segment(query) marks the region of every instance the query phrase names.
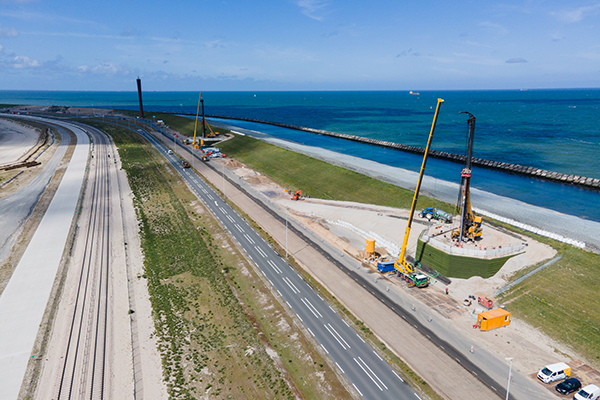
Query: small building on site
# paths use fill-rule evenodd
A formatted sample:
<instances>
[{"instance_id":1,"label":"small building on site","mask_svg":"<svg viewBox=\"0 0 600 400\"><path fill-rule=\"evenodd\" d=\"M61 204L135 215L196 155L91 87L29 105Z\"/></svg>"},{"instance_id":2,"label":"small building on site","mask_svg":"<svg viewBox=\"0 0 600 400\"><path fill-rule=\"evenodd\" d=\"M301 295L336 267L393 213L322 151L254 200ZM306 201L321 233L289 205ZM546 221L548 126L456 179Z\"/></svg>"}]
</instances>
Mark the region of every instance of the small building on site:
<instances>
[{"instance_id":1,"label":"small building on site","mask_svg":"<svg viewBox=\"0 0 600 400\"><path fill-rule=\"evenodd\" d=\"M486 331L497 328L510 325L511 313L501 308L494 309L484 312L478 314L477 325L481 331Z\"/></svg>"}]
</instances>

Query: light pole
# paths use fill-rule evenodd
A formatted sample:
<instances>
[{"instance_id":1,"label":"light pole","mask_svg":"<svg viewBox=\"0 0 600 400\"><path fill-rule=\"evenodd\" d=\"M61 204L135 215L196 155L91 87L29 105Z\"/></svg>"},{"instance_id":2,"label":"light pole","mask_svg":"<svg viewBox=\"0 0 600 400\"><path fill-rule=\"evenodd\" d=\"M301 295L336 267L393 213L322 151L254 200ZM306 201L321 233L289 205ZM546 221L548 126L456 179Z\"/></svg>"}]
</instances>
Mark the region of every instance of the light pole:
<instances>
[{"instance_id":1,"label":"light pole","mask_svg":"<svg viewBox=\"0 0 600 400\"><path fill-rule=\"evenodd\" d=\"M286 220L286 259L288 259L288 218L287 207L285 208L286 214L285 212Z\"/></svg>"},{"instance_id":2,"label":"light pole","mask_svg":"<svg viewBox=\"0 0 600 400\"><path fill-rule=\"evenodd\" d=\"M512 362L513 358L511 357L506 357L508 358L504 358L508 361L510 361L509 373L508 378L507 388L506 399L507 400L509 399L509 394L510 384L512 376Z\"/></svg>"},{"instance_id":3,"label":"light pole","mask_svg":"<svg viewBox=\"0 0 600 400\"><path fill-rule=\"evenodd\" d=\"M225 190L224 181L225 183L224 176L224 164L226 163L222 162L222 179L223 193L223 197L225 197Z\"/></svg>"}]
</instances>

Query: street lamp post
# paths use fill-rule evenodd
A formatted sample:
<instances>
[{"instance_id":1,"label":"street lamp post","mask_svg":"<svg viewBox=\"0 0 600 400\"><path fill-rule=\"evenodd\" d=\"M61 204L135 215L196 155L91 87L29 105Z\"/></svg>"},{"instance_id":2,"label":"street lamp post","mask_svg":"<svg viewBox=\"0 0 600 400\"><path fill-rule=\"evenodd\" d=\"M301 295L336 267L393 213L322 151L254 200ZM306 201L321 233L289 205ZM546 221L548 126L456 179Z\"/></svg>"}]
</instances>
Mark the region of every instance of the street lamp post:
<instances>
[{"instance_id":1,"label":"street lamp post","mask_svg":"<svg viewBox=\"0 0 600 400\"><path fill-rule=\"evenodd\" d=\"M287 207L285 208L286 214L285 212L286 220L286 259L288 259L288 218Z\"/></svg>"},{"instance_id":2,"label":"street lamp post","mask_svg":"<svg viewBox=\"0 0 600 400\"><path fill-rule=\"evenodd\" d=\"M509 373L508 378L507 388L506 399L507 400L509 399L509 394L510 384L512 376L512 364L513 358L511 357L506 357L508 358L504 358L508 361L510 361Z\"/></svg>"}]
</instances>

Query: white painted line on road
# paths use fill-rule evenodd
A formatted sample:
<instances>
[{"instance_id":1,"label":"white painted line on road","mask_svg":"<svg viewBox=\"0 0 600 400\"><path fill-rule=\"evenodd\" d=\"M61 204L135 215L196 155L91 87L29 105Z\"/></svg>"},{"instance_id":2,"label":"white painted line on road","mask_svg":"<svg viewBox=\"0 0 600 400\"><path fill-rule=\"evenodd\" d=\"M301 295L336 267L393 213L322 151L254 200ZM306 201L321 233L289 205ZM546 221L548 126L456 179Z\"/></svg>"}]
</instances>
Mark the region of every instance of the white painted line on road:
<instances>
[{"instance_id":1,"label":"white painted line on road","mask_svg":"<svg viewBox=\"0 0 600 400\"><path fill-rule=\"evenodd\" d=\"M336 361L335 363L336 365L341 372L345 374L345 372Z\"/></svg>"},{"instance_id":2,"label":"white painted line on road","mask_svg":"<svg viewBox=\"0 0 600 400\"><path fill-rule=\"evenodd\" d=\"M497 392L497 389L495 387L491 386L492 389Z\"/></svg>"},{"instance_id":3,"label":"white painted line on road","mask_svg":"<svg viewBox=\"0 0 600 400\"><path fill-rule=\"evenodd\" d=\"M297 314L296 315L301 322L303 322L302 318Z\"/></svg>"},{"instance_id":4,"label":"white painted line on road","mask_svg":"<svg viewBox=\"0 0 600 400\"><path fill-rule=\"evenodd\" d=\"M214 197L213 199L212 195L209 194L207 195L210 200L214 200ZM216 200L215 203L216 204L217 204Z\"/></svg>"},{"instance_id":5,"label":"white painted line on road","mask_svg":"<svg viewBox=\"0 0 600 400\"><path fill-rule=\"evenodd\" d=\"M272 260L267 260L268 263L277 274L281 274L282 272L274 263Z\"/></svg>"},{"instance_id":6,"label":"white painted line on road","mask_svg":"<svg viewBox=\"0 0 600 400\"><path fill-rule=\"evenodd\" d=\"M310 330L311 329L307 327L307 329L311 334L314 338L315 337L314 333Z\"/></svg>"},{"instance_id":7,"label":"white painted line on road","mask_svg":"<svg viewBox=\"0 0 600 400\"><path fill-rule=\"evenodd\" d=\"M283 277L283 280L290 288L295 294L299 294L300 292L297 288L287 277Z\"/></svg>"},{"instance_id":8,"label":"white painted line on road","mask_svg":"<svg viewBox=\"0 0 600 400\"><path fill-rule=\"evenodd\" d=\"M257 246L255 246L255 248L263 258L267 258L266 252L265 254L264 251Z\"/></svg>"},{"instance_id":9,"label":"white painted line on road","mask_svg":"<svg viewBox=\"0 0 600 400\"><path fill-rule=\"evenodd\" d=\"M359 339L364 343L367 343L365 341L360 335L356 334Z\"/></svg>"},{"instance_id":10,"label":"white painted line on road","mask_svg":"<svg viewBox=\"0 0 600 400\"><path fill-rule=\"evenodd\" d=\"M289 302L287 301L286 300L287 305L291 308L293 308Z\"/></svg>"},{"instance_id":11,"label":"white painted line on road","mask_svg":"<svg viewBox=\"0 0 600 400\"><path fill-rule=\"evenodd\" d=\"M345 345L349 348L351 348L351 347L335 329L329 322L328 324L329 328L334 332Z\"/></svg>"},{"instance_id":12,"label":"white painted line on road","mask_svg":"<svg viewBox=\"0 0 600 400\"><path fill-rule=\"evenodd\" d=\"M234 223L234 219L229 215L227 215L228 220L233 223Z\"/></svg>"},{"instance_id":13,"label":"white painted line on road","mask_svg":"<svg viewBox=\"0 0 600 400\"><path fill-rule=\"evenodd\" d=\"M249 243L254 244L255 244L255 243L248 234L244 234L244 236Z\"/></svg>"},{"instance_id":14,"label":"white painted line on road","mask_svg":"<svg viewBox=\"0 0 600 400\"><path fill-rule=\"evenodd\" d=\"M360 391L353 382L352 384L355 389L360 395L362 397L364 397L362 393Z\"/></svg>"},{"instance_id":15,"label":"white painted line on road","mask_svg":"<svg viewBox=\"0 0 600 400\"><path fill-rule=\"evenodd\" d=\"M417 398L417 399L421 400L421 399L415 392L414 394Z\"/></svg>"},{"instance_id":16,"label":"white painted line on road","mask_svg":"<svg viewBox=\"0 0 600 400\"><path fill-rule=\"evenodd\" d=\"M342 318L342 322L349 328L350 328L349 324L344 320Z\"/></svg>"},{"instance_id":17,"label":"white painted line on road","mask_svg":"<svg viewBox=\"0 0 600 400\"><path fill-rule=\"evenodd\" d=\"M328 355L329 353L328 351L323 344L321 344L321 346L325 351Z\"/></svg>"},{"instance_id":18,"label":"white painted line on road","mask_svg":"<svg viewBox=\"0 0 600 400\"><path fill-rule=\"evenodd\" d=\"M400 381L401 379L401 382L405 382L404 381L393 369L392 372Z\"/></svg>"},{"instance_id":19,"label":"white painted line on road","mask_svg":"<svg viewBox=\"0 0 600 400\"><path fill-rule=\"evenodd\" d=\"M388 388L381 380L372 370L362 359L363 358L359 357L358 358L362 364L363 363L366 368L370 371L381 384L385 389L389 389Z\"/></svg>"},{"instance_id":20,"label":"white painted line on road","mask_svg":"<svg viewBox=\"0 0 600 400\"><path fill-rule=\"evenodd\" d=\"M219 207L220 211L224 214L227 214L226 210L222 207Z\"/></svg>"},{"instance_id":21,"label":"white painted line on road","mask_svg":"<svg viewBox=\"0 0 600 400\"><path fill-rule=\"evenodd\" d=\"M269 282L270 282L272 286L274 286L273 282L269 279L267 278Z\"/></svg>"},{"instance_id":22,"label":"white painted line on road","mask_svg":"<svg viewBox=\"0 0 600 400\"><path fill-rule=\"evenodd\" d=\"M332 311L335 313L335 311L329 304L329 307L331 310Z\"/></svg>"},{"instance_id":23,"label":"white painted line on road","mask_svg":"<svg viewBox=\"0 0 600 400\"><path fill-rule=\"evenodd\" d=\"M380 390L381 391L383 391L382 387L378 384L375 380L359 362L356 358L352 358L363 371L375 384Z\"/></svg>"},{"instance_id":24,"label":"white painted line on road","mask_svg":"<svg viewBox=\"0 0 600 400\"><path fill-rule=\"evenodd\" d=\"M284 297L283 296L279 290L277 289L276 289L278 293L280 296L280 297Z\"/></svg>"},{"instance_id":25,"label":"white painted line on road","mask_svg":"<svg viewBox=\"0 0 600 400\"><path fill-rule=\"evenodd\" d=\"M303 298L301 300L310 311L318 318L322 318L322 316L318 310L307 300L309 299Z\"/></svg>"},{"instance_id":26,"label":"white painted line on road","mask_svg":"<svg viewBox=\"0 0 600 400\"><path fill-rule=\"evenodd\" d=\"M380 357L380 355L374 351L373 352L381 361L385 361Z\"/></svg>"},{"instance_id":27,"label":"white painted line on road","mask_svg":"<svg viewBox=\"0 0 600 400\"><path fill-rule=\"evenodd\" d=\"M324 325L324 326L328 331L340 345L343 349L344 350L348 349L347 348L334 334L327 325Z\"/></svg>"},{"instance_id":28,"label":"white painted line on road","mask_svg":"<svg viewBox=\"0 0 600 400\"><path fill-rule=\"evenodd\" d=\"M240 232L244 232L244 230L237 224L235 224L235 226Z\"/></svg>"}]
</instances>

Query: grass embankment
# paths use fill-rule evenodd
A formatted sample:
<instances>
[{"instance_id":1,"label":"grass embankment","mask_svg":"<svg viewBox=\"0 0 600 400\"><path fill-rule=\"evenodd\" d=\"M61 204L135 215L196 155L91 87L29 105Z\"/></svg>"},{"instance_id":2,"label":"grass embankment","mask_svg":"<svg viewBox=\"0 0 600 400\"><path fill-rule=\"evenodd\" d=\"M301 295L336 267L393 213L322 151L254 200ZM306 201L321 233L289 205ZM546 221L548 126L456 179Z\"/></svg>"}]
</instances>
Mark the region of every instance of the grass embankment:
<instances>
[{"instance_id":1,"label":"grass embankment","mask_svg":"<svg viewBox=\"0 0 600 400\"><path fill-rule=\"evenodd\" d=\"M585 251L541 237L535 238L552 246L562 255L562 259L530 277L501 296L501 300L508 305L508 309L516 316L552 337L570 346L596 368L600 368L600 297L598 293L598 282L600 282L600 255ZM570 357L577 357L573 354L566 354Z\"/></svg>"},{"instance_id":2,"label":"grass embankment","mask_svg":"<svg viewBox=\"0 0 600 400\"><path fill-rule=\"evenodd\" d=\"M504 295L501 300L509 303L508 308L514 315L546 333L554 339L571 346L575 351L600 369L600 297L597 290L600 279L600 256L595 254L503 224L497 223L505 228L536 239L551 246L564 255L562 259L516 286ZM283 187L302 190L306 194L325 199L351 201L409 209L412 199L411 192L309 157L250 138L237 136L233 139L218 145L223 151L261 173L267 175ZM438 207L451 212L453 206L420 195L417 208Z\"/></svg>"},{"instance_id":3,"label":"grass embankment","mask_svg":"<svg viewBox=\"0 0 600 400\"><path fill-rule=\"evenodd\" d=\"M349 201L400 208L410 208L414 192L307 156L274 146L246 136L236 136L218 146L222 151L252 168L268 176L280 185L294 191L300 189L304 195L330 200ZM440 201L422 196L419 200L419 208L436 207L452 212L453 206Z\"/></svg>"},{"instance_id":4,"label":"grass embankment","mask_svg":"<svg viewBox=\"0 0 600 400\"><path fill-rule=\"evenodd\" d=\"M219 398L292 398L320 399L347 398L348 394L333 372L302 334L253 269L243 258L209 213L201 206L182 181L151 146L136 135L108 125L97 124L110 134L116 143L133 192L140 225L145 262L145 268L162 359L164 376L171 398L188 399L204 396Z\"/></svg>"}]
</instances>

